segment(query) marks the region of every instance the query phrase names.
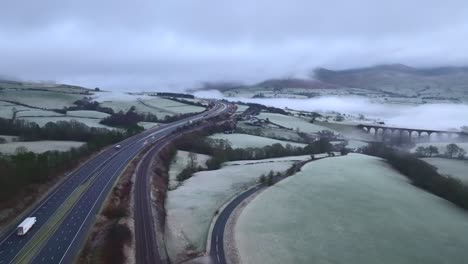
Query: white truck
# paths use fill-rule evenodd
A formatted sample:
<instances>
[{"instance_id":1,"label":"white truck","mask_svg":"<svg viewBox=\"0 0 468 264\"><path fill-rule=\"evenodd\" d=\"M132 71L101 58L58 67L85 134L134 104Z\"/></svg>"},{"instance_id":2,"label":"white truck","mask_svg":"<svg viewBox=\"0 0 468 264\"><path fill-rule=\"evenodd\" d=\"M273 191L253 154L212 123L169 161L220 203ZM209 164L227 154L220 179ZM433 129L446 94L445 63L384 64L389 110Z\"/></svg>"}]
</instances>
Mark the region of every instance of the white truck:
<instances>
[{"instance_id":1,"label":"white truck","mask_svg":"<svg viewBox=\"0 0 468 264\"><path fill-rule=\"evenodd\" d=\"M17 234L20 235L25 235L36 222L36 217L29 217L24 220L23 221L17 228Z\"/></svg>"}]
</instances>

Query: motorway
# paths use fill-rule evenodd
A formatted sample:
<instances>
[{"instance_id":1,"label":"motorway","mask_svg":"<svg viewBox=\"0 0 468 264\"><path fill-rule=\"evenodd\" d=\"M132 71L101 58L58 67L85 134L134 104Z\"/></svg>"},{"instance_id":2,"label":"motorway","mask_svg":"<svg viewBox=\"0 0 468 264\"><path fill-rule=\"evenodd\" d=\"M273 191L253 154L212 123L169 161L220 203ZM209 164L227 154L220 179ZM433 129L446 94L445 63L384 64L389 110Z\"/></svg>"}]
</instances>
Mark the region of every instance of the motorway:
<instances>
[{"instance_id":1,"label":"motorway","mask_svg":"<svg viewBox=\"0 0 468 264\"><path fill-rule=\"evenodd\" d=\"M0 264L23 261L17 259L23 249L46 224L49 219L53 216L72 193L76 189L83 185L90 185L80 197L63 219L59 225L41 248L40 252L33 259L32 263L71 263L92 224L97 213L116 180L125 167L145 146L147 141L157 141L186 124L189 120L196 121L212 117L225 112L230 108L227 104L218 103L210 110L201 114L151 129L127 139L119 143L123 148L117 150L111 147L102 152L68 175L66 179L60 184L41 202L35 207L31 211L28 215L37 217L37 222L25 236L17 236L13 227L4 237L0 238Z\"/></svg>"},{"instance_id":2,"label":"motorway","mask_svg":"<svg viewBox=\"0 0 468 264\"><path fill-rule=\"evenodd\" d=\"M161 259L158 248L156 233L154 229L154 222L151 203L151 183L150 179L151 161L159 151L160 151L170 142L182 134L181 133L170 136L156 143L152 148L142 159L136 170L136 176L134 194L134 219L135 223L136 259L136 263L164 263ZM197 127L185 131L182 133L185 133L199 129L205 126L197 126Z\"/></svg>"}]
</instances>

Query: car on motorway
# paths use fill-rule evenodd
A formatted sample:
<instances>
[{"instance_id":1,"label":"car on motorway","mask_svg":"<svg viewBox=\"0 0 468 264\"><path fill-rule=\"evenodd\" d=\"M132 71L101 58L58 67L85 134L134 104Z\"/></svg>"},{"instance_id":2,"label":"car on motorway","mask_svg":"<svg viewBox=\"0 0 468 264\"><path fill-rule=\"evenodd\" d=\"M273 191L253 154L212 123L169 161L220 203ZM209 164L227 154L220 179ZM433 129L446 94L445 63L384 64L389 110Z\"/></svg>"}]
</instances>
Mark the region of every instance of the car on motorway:
<instances>
[{"instance_id":1,"label":"car on motorway","mask_svg":"<svg viewBox=\"0 0 468 264\"><path fill-rule=\"evenodd\" d=\"M36 217L28 217L25 219L18 225L17 230L17 234L21 236L26 234L36 222Z\"/></svg>"},{"instance_id":2,"label":"car on motorway","mask_svg":"<svg viewBox=\"0 0 468 264\"><path fill-rule=\"evenodd\" d=\"M121 145L119 144L115 146L115 149L121 149Z\"/></svg>"}]
</instances>

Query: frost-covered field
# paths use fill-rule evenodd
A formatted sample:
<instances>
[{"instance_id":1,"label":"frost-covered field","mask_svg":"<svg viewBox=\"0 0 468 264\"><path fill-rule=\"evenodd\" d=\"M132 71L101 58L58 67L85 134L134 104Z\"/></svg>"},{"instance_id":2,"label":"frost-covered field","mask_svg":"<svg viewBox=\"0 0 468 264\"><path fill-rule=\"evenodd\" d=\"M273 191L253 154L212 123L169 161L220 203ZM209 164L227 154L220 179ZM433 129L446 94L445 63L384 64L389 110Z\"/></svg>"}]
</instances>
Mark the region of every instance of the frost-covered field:
<instances>
[{"instance_id":1,"label":"frost-covered field","mask_svg":"<svg viewBox=\"0 0 468 264\"><path fill-rule=\"evenodd\" d=\"M0 98L3 100L13 101L17 102L31 106L36 107L51 109L61 109L66 106L72 106L75 101L84 97L84 95L55 92L39 91L23 90L5 90L0 92Z\"/></svg>"},{"instance_id":2,"label":"frost-covered field","mask_svg":"<svg viewBox=\"0 0 468 264\"><path fill-rule=\"evenodd\" d=\"M467 183L468 183L468 161L464 160L449 159L443 158L436 158L421 158L426 162L436 167L437 167L439 173L443 175L453 176L451 177L457 178Z\"/></svg>"},{"instance_id":3,"label":"frost-covered field","mask_svg":"<svg viewBox=\"0 0 468 264\"><path fill-rule=\"evenodd\" d=\"M143 127L146 130L157 126L161 123L151 122L138 122L138 125Z\"/></svg>"},{"instance_id":4,"label":"frost-covered field","mask_svg":"<svg viewBox=\"0 0 468 264\"><path fill-rule=\"evenodd\" d=\"M260 133L259 135L272 138L277 138L287 140L300 142L304 140L303 138L299 136L297 132L288 129L284 129L268 127L262 127L250 126L245 123L246 122L239 121L237 124L238 127L246 131L248 131L248 133Z\"/></svg>"},{"instance_id":5,"label":"frost-covered field","mask_svg":"<svg viewBox=\"0 0 468 264\"><path fill-rule=\"evenodd\" d=\"M239 114L243 112L247 109L249 108L247 107L249 106L245 105L236 104L237 107L236 112L237 113Z\"/></svg>"},{"instance_id":6,"label":"frost-covered field","mask_svg":"<svg viewBox=\"0 0 468 264\"><path fill-rule=\"evenodd\" d=\"M154 107L160 108L168 112L183 114L188 113L201 112L205 110L205 108L197 106L189 105L168 99L162 98L153 98L155 99L145 100L144 103Z\"/></svg>"},{"instance_id":7,"label":"frost-covered field","mask_svg":"<svg viewBox=\"0 0 468 264\"><path fill-rule=\"evenodd\" d=\"M133 100L129 100L121 101L117 100L113 101L106 101L102 102L103 106L112 108L115 112L122 111L127 112L130 108L130 107L135 106L137 112L144 113L151 113L155 115L159 118L163 118L166 116L171 115L188 113L197 112L202 112L205 108L185 104L174 101L168 99L160 98L155 98L147 99L140 101L136 98L133 98Z\"/></svg>"},{"instance_id":8,"label":"frost-covered field","mask_svg":"<svg viewBox=\"0 0 468 264\"><path fill-rule=\"evenodd\" d=\"M61 117L29 117L21 118L21 119L36 123L40 126L44 126L45 124L49 122L68 121L75 120L84 124L90 127L98 127L112 129L116 129L99 123L101 119L89 118L73 117L67 116L63 116Z\"/></svg>"},{"instance_id":9,"label":"frost-covered field","mask_svg":"<svg viewBox=\"0 0 468 264\"><path fill-rule=\"evenodd\" d=\"M348 156L324 159L309 163L297 174L278 183L255 198L243 211L236 226L236 239L243 264L256 263L358 263L362 264L387 263L465 263L468 256L468 214L446 201L413 186L401 175L378 158L356 154L349 154Z\"/></svg>"},{"instance_id":10,"label":"frost-covered field","mask_svg":"<svg viewBox=\"0 0 468 264\"><path fill-rule=\"evenodd\" d=\"M0 118L4 118L11 119L13 116L13 112L16 111L22 111L37 110L32 108L17 105L6 102L4 102L0 101Z\"/></svg>"},{"instance_id":11,"label":"frost-covered field","mask_svg":"<svg viewBox=\"0 0 468 264\"><path fill-rule=\"evenodd\" d=\"M349 140L348 143L347 148L352 148L350 149L356 148L356 149L364 147L365 147L369 144L367 142L355 140Z\"/></svg>"},{"instance_id":12,"label":"frost-covered field","mask_svg":"<svg viewBox=\"0 0 468 264\"><path fill-rule=\"evenodd\" d=\"M67 116L78 117L91 118L102 119L107 117L110 116L109 114L97 111L87 110L76 110L74 111L67 111Z\"/></svg>"},{"instance_id":13,"label":"frost-covered field","mask_svg":"<svg viewBox=\"0 0 468 264\"><path fill-rule=\"evenodd\" d=\"M33 142L11 142L0 144L0 153L9 154L14 154L18 147L26 147L28 151L38 153L42 153L51 150L63 151L67 151L74 147L78 147L82 146L85 142L71 141L35 141Z\"/></svg>"},{"instance_id":14,"label":"frost-covered field","mask_svg":"<svg viewBox=\"0 0 468 264\"><path fill-rule=\"evenodd\" d=\"M412 150L411 148L411 152L415 152L416 148L420 146L427 147L432 145L433 146L437 147L440 154L444 154L446 150L446 146L449 144L454 143L465 150L467 153L468 151L468 142L456 143L458 142L427 142L425 143L417 143L415 147Z\"/></svg>"},{"instance_id":15,"label":"frost-covered field","mask_svg":"<svg viewBox=\"0 0 468 264\"><path fill-rule=\"evenodd\" d=\"M176 155L173 159L170 166L169 175L169 189L173 189L179 185L179 183L176 179L177 175L185 168L186 168L189 163L189 157L188 157L190 152L178 150ZM206 168L206 161L211 158L209 157L211 156L196 153L196 166L201 166L202 168Z\"/></svg>"},{"instance_id":16,"label":"frost-covered field","mask_svg":"<svg viewBox=\"0 0 468 264\"><path fill-rule=\"evenodd\" d=\"M176 263L185 249L204 250L210 222L216 210L237 193L254 184L261 174L267 174L270 170L277 171L285 171L295 162L291 160L303 159L305 156L287 158L250 161L242 161L243 164L254 163L247 165L234 165L240 162L232 162L225 164L220 170L198 172L191 178L183 182L183 184L173 191L168 192L166 204L167 219L166 224L166 240L168 252L172 262Z\"/></svg>"},{"instance_id":17,"label":"frost-covered field","mask_svg":"<svg viewBox=\"0 0 468 264\"><path fill-rule=\"evenodd\" d=\"M16 118L31 117L57 117L64 116L64 114L58 113L53 111L45 110L32 109L28 110L24 110L17 112L16 117Z\"/></svg>"},{"instance_id":18,"label":"frost-covered field","mask_svg":"<svg viewBox=\"0 0 468 264\"><path fill-rule=\"evenodd\" d=\"M238 133L230 134L226 134L218 133L208 137L214 139L219 139L228 140L230 143L232 148L239 148L258 147L262 147L278 143L284 146L288 144L294 147L303 147L307 145L305 144L292 142L280 140L272 139L270 138Z\"/></svg>"},{"instance_id":19,"label":"frost-covered field","mask_svg":"<svg viewBox=\"0 0 468 264\"><path fill-rule=\"evenodd\" d=\"M263 119L269 119L269 121L282 126L293 129L297 129L301 132L315 133L324 130L331 130L331 129L318 125L308 122L308 120L297 117L283 115L279 114L271 113L263 113L258 114L258 118Z\"/></svg>"}]
</instances>

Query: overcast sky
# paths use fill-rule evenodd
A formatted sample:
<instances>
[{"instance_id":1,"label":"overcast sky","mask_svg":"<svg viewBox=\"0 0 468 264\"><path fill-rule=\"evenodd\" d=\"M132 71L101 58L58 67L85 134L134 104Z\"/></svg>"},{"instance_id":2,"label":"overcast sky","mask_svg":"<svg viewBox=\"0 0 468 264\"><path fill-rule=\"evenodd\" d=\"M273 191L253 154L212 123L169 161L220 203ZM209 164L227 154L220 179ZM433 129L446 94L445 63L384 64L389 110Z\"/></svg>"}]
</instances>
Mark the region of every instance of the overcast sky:
<instances>
[{"instance_id":1,"label":"overcast sky","mask_svg":"<svg viewBox=\"0 0 468 264\"><path fill-rule=\"evenodd\" d=\"M258 81L266 78L302 75L313 68L321 66L339 69L385 63L402 63L414 66L466 65L468 60L468 2L464 0L397 0L387 1L365 0L322 1L308 0L171 0L165 1L151 0L81 0L77 1L55 0L7 0L1 2L0 29L0 76L9 76L29 80L49 80L121 90L182 89L203 81L238 80L246 82Z\"/></svg>"}]
</instances>

